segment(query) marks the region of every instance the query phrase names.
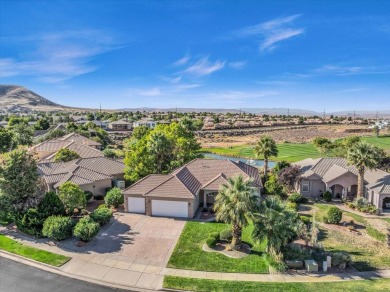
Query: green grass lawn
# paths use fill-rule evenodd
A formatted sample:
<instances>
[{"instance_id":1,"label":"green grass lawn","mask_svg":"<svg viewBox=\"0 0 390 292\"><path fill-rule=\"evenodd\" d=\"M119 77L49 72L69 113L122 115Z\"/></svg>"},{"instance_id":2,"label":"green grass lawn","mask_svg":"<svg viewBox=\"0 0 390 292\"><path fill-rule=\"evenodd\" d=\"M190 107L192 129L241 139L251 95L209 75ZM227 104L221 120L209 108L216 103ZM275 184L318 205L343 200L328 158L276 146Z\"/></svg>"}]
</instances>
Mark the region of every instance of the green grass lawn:
<instances>
[{"instance_id":1,"label":"green grass lawn","mask_svg":"<svg viewBox=\"0 0 390 292\"><path fill-rule=\"evenodd\" d=\"M265 244L255 245L251 238L251 234L253 229L253 224L244 229L242 237L244 242L252 245L252 252L246 257L242 259L238 259L230 258L220 253L208 252L203 251L202 247L210 233L215 232L219 232L229 227L225 224L221 223L213 223L187 222L167 266L173 268L204 271L227 272L258 273L268 273L268 262L264 253L265 248Z\"/></svg>"},{"instance_id":2,"label":"green grass lawn","mask_svg":"<svg viewBox=\"0 0 390 292\"><path fill-rule=\"evenodd\" d=\"M357 280L338 282L299 283L283 282L248 282L232 281L216 280L200 279L169 276L165 276L163 286L165 288L204 292L215 291L221 292L226 291L231 292L254 291L252 292L265 291L314 291L318 292L339 291L390 291L390 279L362 280Z\"/></svg>"},{"instance_id":3,"label":"green grass lawn","mask_svg":"<svg viewBox=\"0 0 390 292\"><path fill-rule=\"evenodd\" d=\"M383 220L388 221L386 222L390 223L390 218L383 218Z\"/></svg>"},{"instance_id":4,"label":"green grass lawn","mask_svg":"<svg viewBox=\"0 0 390 292\"><path fill-rule=\"evenodd\" d=\"M278 157L273 157L270 159L277 161L284 160L290 162L294 162L302 160L310 157L312 158L316 158L320 157L320 153L317 150L314 145L310 143L302 144L283 143L277 145L279 152ZM234 146L231 148L220 147L210 148L205 148L201 151L208 152L223 155L240 157L261 159L264 157L255 157L253 150L253 146L242 145L238 146Z\"/></svg>"},{"instance_id":5,"label":"green grass lawn","mask_svg":"<svg viewBox=\"0 0 390 292\"><path fill-rule=\"evenodd\" d=\"M284 160L290 162L294 162L302 160L308 158L318 158L322 156L320 154L314 145L315 144L309 143L300 144L296 143L281 143L277 145L279 152L279 156L270 158L275 161L279 161ZM223 147L207 148L203 148L202 151L207 152L213 153L221 155L233 156L247 158L256 158L253 151L254 146L244 145L237 146L233 146L230 148ZM390 149L390 137L382 137L375 138L377 137L362 137L362 140L366 141L382 148L388 150ZM262 159L262 157L258 157L258 159Z\"/></svg>"},{"instance_id":6,"label":"green grass lawn","mask_svg":"<svg viewBox=\"0 0 390 292\"><path fill-rule=\"evenodd\" d=\"M33 247L27 246L9 238L1 234L0 235L0 250L2 250L22 256L30 259L57 267L61 266L65 263L71 259L65 256L46 251L38 249Z\"/></svg>"}]
</instances>

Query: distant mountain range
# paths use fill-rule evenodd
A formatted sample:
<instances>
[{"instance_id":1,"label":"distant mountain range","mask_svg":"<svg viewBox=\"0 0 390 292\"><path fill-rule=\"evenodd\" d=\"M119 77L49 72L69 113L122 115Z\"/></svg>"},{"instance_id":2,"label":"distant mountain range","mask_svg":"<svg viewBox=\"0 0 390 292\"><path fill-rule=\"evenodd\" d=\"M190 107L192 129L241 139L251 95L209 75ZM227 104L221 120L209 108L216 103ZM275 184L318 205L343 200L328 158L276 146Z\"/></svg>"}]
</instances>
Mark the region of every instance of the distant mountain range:
<instances>
[{"instance_id":1,"label":"distant mountain range","mask_svg":"<svg viewBox=\"0 0 390 292\"><path fill-rule=\"evenodd\" d=\"M81 111L96 110L96 109L77 108L60 105L51 101L24 87L16 85L0 85L0 111L13 112L46 111L59 111L64 110L73 111L77 110ZM118 109L118 111L130 111L163 112L171 111L172 112L196 112L233 113L246 113L276 115L288 115L312 116L317 115L322 117L323 113L319 112L301 109L275 108L253 108L231 109L196 108L157 108L144 107L140 108L128 108ZM339 112L326 113L326 115L345 116L370 117L376 117L376 111L347 111L337 111ZM379 117L390 118L390 110L381 110L379 113ZM116 110L108 110L112 112Z\"/></svg>"}]
</instances>

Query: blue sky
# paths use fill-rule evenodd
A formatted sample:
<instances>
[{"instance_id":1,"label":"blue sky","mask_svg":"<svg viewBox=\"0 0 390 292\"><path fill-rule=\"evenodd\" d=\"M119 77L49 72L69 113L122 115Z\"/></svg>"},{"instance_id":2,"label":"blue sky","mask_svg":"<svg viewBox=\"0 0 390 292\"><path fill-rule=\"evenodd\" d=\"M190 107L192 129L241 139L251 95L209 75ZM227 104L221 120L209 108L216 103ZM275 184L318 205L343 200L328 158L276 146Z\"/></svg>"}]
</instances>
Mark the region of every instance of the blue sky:
<instances>
[{"instance_id":1,"label":"blue sky","mask_svg":"<svg viewBox=\"0 0 390 292\"><path fill-rule=\"evenodd\" d=\"M149 107L246 108L301 108L321 111L390 109L390 1L351 1L184 1L33 1L12 1L0 0L0 83L22 85L53 101L66 105L89 107L98 107L100 102L103 108Z\"/></svg>"}]
</instances>

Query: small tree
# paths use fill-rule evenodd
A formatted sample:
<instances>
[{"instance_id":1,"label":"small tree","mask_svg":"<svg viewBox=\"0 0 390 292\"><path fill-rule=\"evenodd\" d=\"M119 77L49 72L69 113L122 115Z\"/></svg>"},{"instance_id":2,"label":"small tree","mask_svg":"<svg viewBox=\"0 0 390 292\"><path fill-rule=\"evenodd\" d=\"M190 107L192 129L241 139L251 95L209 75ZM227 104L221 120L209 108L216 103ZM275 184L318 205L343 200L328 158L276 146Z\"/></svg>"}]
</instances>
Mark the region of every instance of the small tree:
<instances>
[{"instance_id":1,"label":"small tree","mask_svg":"<svg viewBox=\"0 0 390 292\"><path fill-rule=\"evenodd\" d=\"M13 132L0 126L0 154L3 153L10 151L11 151L13 138Z\"/></svg>"},{"instance_id":2,"label":"small tree","mask_svg":"<svg viewBox=\"0 0 390 292\"><path fill-rule=\"evenodd\" d=\"M26 149L20 148L0 156L0 208L9 212L14 215L26 211L30 208L36 208L44 195L44 182L39 178L36 159L35 161L33 154L29 153Z\"/></svg>"},{"instance_id":3,"label":"small tree","mask_svg":"<svg viewBox=\"0 0 390 292\"><path fill-rule=\"evenodd\" d=\"M295 165L283 169L279 174L279 176L278 181L283 185L284 185L288 192L295 192L299 181L300 181L301 177L301 170L299 166Z\"/></svg>"},{"instance_id":4,"label":"small tree","mask_svg":"<svg viewBox=\"0 0 390 292\"><path fill-rule=\"evenodd\" d=\"M20 123L18 124L17 124L12 127L14 142L15 145L31 146L33 142L34 133L34 129L26 124L24 123Z\"/></svg>"},{"instance_id":5,"label":"small tree","mask_svg":"<svg viewBox=\"0 0 390 292\"><path fill-rule=\"evenodd\" d=\"M266 193L272 195L279 195L277 196L285 195L283 188L283 186L281 183L280 184L276 175L270 175L268 178L268 179L264 185Z\"/></svg>"},{"instance_id":6,"label":"small tree","mask_svg":"<svg viewBox=\"0 0 390 292\"><path fill-rule=\"evenodd\" d=\"M77 152L70 150L66 148L62 148L55 154L54 161L57 162L67 162L75 159L80 158L80 157Z\"/></svg>"},{"instance_id":7,"label":"small tree","mask_svg":"<svg viewBox=\"0 0 390 292\"><path fill-rule=\"evenodd\" d=\"M114 187L107 193L104 199L106 204L109 206L113 206L116 208L121 204L125 203L124 202L124 197L120 189L116 187Z\"/></svg>"},{"instance_id":8,"label":"small tree","mask_svg":"<svg viewBox=\"0 0 390 292\"><path fill-rule=\"evenodd\" d=\"M71 182L66 182L60 186L58 195L65 207L68 213L73 213L75 208L81 209L85 207L86 205L86 197L84 191L77 185Z\"/></svg>"},{"instance_id":9,"label":"small tree","mask_svg":"<svg viewBox=\"0 0 390 292\"><path fill-rule=\"evenodd\" d=\"M118 156L114 150L106 148L106 149L103 150L103 153L105 157L113 159L118 158Z\"/></svg>"},{"instance_id":10,"label":"small tree","mask_svg":"<svg viewBox=\"0 0 390 292\"><path fill-rule=\"evenodd\" d=\"M333 148L333 142L328 139L320 137L318 137L314 139L313 142L315 146L319 151L321 155L326 154Z\"/></svg>"}]
</instances>

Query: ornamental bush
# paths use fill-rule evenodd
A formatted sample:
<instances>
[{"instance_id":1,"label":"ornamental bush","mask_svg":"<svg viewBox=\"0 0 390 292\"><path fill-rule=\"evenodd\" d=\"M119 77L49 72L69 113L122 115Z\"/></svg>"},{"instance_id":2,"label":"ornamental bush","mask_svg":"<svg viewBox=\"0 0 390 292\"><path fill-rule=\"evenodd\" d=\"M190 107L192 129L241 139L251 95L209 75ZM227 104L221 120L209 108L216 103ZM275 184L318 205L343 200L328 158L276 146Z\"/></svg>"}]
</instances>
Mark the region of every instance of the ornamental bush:
<instances>
[{"instance_id":1,"label":"ornamental bush","mask_svg":"<svg viewBox=\"0 0 390 292\"><path fill-rule=\"evenodd\" d=\"M233 235L232 234L232 230L230 229L225 229L220 232L220 239L223 240L227 241L231 241Z\"/></svg>"},{"instance_id":2,"label":"ornamental bush","mask_svg":"<svg viewBox=\"0 0 390 292\"><path fill-rule=\"evenodd\" d=\"M31 208L22 214L17 214L15 217L15 223L18 229L23 232L27 234L31 235L35 237L42 237L42 232L43 224L45 219L42 219L39 213L36 208Z\"/></svg>"},{"instance_id":3,"label":"ornamental bush","mask_svg":"<svg viewBox=\"0 0 390 292\"><path fill-rule=\"evenodd\" d=\"M93 237L97 235L100 229L100 225L90 218L90 217L86 216L86 217L80 219L78 223L76 225L73 231L74 236L79 238L83 241L90 241Z\"/></svg>"},{"instance_id":4,"label":"ornamental bush","mask_svg":"<svg viewBox=\"0 0 390 292\"><path fill-rule=\"evenodd\" d=\"M296 211L298 210L298 204L294 202L287 202L286 207L288 209Z\"/></svg>"},{"instance_id":5,"label":"ornamental bush","mask_svg":"<svg viewBox=\"0 0 390 292\"><path fill-rule=\"evenodd\" d=\"M87 203L93 196L93 193L89 191L85 191L85 193L84 191L86 199Z\"/></svg>"},{"instance_id":6,"label":"ornamental bush","mask_svg":"<svg viewBox=\"0 0 390 292\"><path fill-rule=\"evenodd\" d=\"M99 208L93 211L90 215L91 219L96 222L100 224L100 226L102 226L108 223L110 220L112 216L112 211L108 208Z\"/></svg>"},{"instance_id":7,"label":"ornamental bush","mask_svg":"<svg viewBox=\"0 0 390 292\"><path fill-rule=\"evenodd\" d=\"M332 200L332 194L328 191L326 191L323 195L325 201L327 202L331 202Z\"/></svg>"},{"instance_id":8,"label":"ornamental bush","mask_svg":"<svg viewBox=\"0 0 390 292\"><path fill-rule=\"evenodd\" d=\"M306 225L311 223L311 221L312 221L310 217L302 215L300 215L299 218L302 222L306 224Z\"/></svg>"},{"instance_id":9,"label":"ornamental bush","mask_svg":"<svg viewBox=\"0 0 390 292\"><path fill-rule=\"evenodd\" d=\"M116 187L114 187L107 193L104 199L105 199L105 203L109 206L113 206L116 208L121 204L125 203L124 202L124 198L120 189Z\"/></svg>"},{"instance_id":10,"label":"ornamental bush","mask_svg":"<svg viewBox=\"0 0 390 292\"><path fill-rule=\"evenodd\" d=\"M211 248L216 246L217 241L215 237L211 237L207 238L206 242L207 246Z\"/></svg>"},{"instance_id":11,"label":"ornamental bush","mask_svg":"<svg viewBox=\"0 0 390 292\"><path fill-rule=\"evenodd\" d=\"M45 221L43 225L42 234L47 237L58 241L66 239L70 237L71 237L74 224L73 220L69 217L61 216L49 216Z\"/></svg>"},{"instance_id":12,"label":"ornamental bush","mask_svg":"<svg viewBox=\"0 0 390 292\"><path fill-rule=\"evenodd\" d=\"M306 203L308 202L308 199L300 194L298 193L294 193L290 195L287 200L290 202L297 203L297 204Z\"/></svg>"},{"instance_id":13,"label":"ornamental bush","mask_svg":"<svg viewBox=\"0 0 390 292\"><path fill-rule=\"evenodd\" d=\"M216 239L217 241L220 240L220 233L218 232L213 232L211 233L210 233L209 237L212 237Z\"/></svg>"},{"instance_id":14,"label":"ornamental bush","mask_svg":"<svg viewBox=\"0 0 390 292\"><path fill-rule=\"evenodd\" d=\"M342 212L339 208L335 207L332 207L328 210L326 218L324 218L326 223L335 224L339 224L342 218Z\"/></svg>"}]
</instances>

